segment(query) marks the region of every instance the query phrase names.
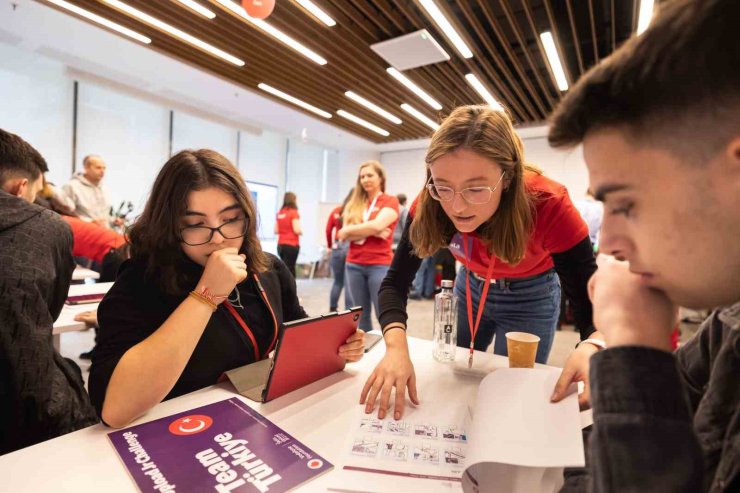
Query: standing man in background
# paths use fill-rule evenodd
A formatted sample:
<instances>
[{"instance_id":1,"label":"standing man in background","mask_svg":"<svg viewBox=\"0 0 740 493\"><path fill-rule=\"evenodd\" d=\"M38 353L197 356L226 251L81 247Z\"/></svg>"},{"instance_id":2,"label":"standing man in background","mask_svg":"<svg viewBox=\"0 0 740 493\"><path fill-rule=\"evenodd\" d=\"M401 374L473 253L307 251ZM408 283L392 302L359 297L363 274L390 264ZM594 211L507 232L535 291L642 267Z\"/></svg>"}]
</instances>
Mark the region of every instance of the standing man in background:
<instances>
[{"instance_id":1,"label":"standing man in background","mask_svg":"<svg viewBox=\"0 0 740 493\"><path fill-rule=\"evenodd\" d=\"M90 222L94 222L106 228L111 226L111 203L107 191L103 188L102 183L106 169L106 164L100 156L94 155L88 155L83 160L84 172L75 174L72 179L62 188L66 195L70 198L74 205L74 212L82 219Z\"/></svg>"}]
</instances>

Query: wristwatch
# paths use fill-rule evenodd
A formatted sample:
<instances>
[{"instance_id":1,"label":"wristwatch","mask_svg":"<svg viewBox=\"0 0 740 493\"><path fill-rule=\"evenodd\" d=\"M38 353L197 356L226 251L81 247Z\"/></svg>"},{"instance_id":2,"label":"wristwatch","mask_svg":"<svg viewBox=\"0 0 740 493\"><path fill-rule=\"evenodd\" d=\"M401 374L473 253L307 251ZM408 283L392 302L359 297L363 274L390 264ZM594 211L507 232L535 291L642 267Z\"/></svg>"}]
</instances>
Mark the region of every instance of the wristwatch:
<instances>
[{"instance_id":1,"label":"wristwatch","mask_svg":"<svg viewBox=\"0 0 740 493\"><path fill-rule=\"evenodd\" d=\"M577 349L581 344L586 343L596 346L599 350L607 348L606 343L599 339L591 338L579 342L576 346Z\"/></svg>"}]
</instances>

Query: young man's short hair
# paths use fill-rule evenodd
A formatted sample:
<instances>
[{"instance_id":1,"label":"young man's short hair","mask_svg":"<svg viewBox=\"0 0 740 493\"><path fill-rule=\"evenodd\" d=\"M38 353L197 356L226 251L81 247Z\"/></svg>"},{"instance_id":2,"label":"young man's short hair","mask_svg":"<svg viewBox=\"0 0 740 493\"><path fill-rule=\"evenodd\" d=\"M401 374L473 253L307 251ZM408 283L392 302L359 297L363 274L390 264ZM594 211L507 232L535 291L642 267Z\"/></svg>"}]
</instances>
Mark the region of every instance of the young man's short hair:
<instances>
[{"instance_id":1,"label":"young man's short hair","mask_svg":"<svg viewBox=\"0 0 740 493\"><path fill-rule=\"evenodd\" d=\"M632 38L607 59L584 75L565 97L552 116L548 140L555 147L572 146L582 142L588 131L619 127L634 144L656 146L678 153L694 163L703 162L712 157L731 139L740 133L740 46L737 23L740 18L740 0L674 0L662 4L651 25L642 35Z\"/></svg>"},{"instance_id":2,"label":"young man's short hair","mask_svg":"<svg viewBox=\"0 0 740 493\"><path fill-rule=\"evenodd\" d=\"M48 172L48 166L45 160L38 151L25 141L16 135L0 129L0 187L8 180L12 178L26 178L31 181L37 180L41 174Z\"/></svg>"}]
</instances>

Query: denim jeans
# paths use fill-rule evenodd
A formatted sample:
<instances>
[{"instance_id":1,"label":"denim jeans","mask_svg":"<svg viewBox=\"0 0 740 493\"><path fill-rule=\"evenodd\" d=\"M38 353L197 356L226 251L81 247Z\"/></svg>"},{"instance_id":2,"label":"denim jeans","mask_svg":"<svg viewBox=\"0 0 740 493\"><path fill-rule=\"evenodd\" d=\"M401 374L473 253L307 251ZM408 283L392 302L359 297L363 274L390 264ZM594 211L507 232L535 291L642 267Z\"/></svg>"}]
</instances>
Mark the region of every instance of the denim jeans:
<instances>
[{"instance_id":1,"label":"denim jeans","mask_svg":"<svg viewBox=\"0 0 740 493\"><path fill-rule=\"evenodd\" d=\"M330 264L333 275L333 282L330 293L330 311L335 311L338 307L339 298L345 284L345 264L348 251L348 243L341 244L338 248L332 249L331 254ZM351 297L348 289L344 289L344 304L346 310L353 306Z\"/></svg>"},{"instance_id":2,"label":"denim jeans","mask_svg":"<svg viewBox=\"0 0 740 493\"><path fill-rule=\"evenodd\" d=\"M346 288L349 290L351 298L355 306L361 306L363 309L359 324L359 328L367 332L372 330L372 312L371 307L374 306L376 317L379 315L378 294L381 283L385 276L390 266L388 265L363 265L348 262L346 265Z\"/></svg>"},{"instance_id":3,"label":"denim jeans","mask_svg":"<svg viewBox=\"0 0 740 493\"><path fill-rule=\"evenodd\" d=\"M423 259L420 267L416 274L413 284L413 288L416 293L425 298L428 298L434 295L435 287L436 266L433 255Z\"/></svg>"},{"instance_id":4,"label":"denim jeans","mask_svg":"<svg viewBox=\"0 0 740 493\"><path fill-rule=\"evenodd\" d=\"M555 271L549 271L533 279L508 282L497 282L490 285L474 346L476 350L484 351L494 340L494 354L508 356L505 334L514 331L530 333L540 337L536 358L536 362L545 364L549 356L560 311L560 281ZM466 284L465 280L466 270L463 266L458 274L454 290L458 303L458 346L469 348L470 342L470 329L467 315ZM473 307L473 323L475 323L483 282L470 275L471 299Z\"/></svg>"}]
</instances>

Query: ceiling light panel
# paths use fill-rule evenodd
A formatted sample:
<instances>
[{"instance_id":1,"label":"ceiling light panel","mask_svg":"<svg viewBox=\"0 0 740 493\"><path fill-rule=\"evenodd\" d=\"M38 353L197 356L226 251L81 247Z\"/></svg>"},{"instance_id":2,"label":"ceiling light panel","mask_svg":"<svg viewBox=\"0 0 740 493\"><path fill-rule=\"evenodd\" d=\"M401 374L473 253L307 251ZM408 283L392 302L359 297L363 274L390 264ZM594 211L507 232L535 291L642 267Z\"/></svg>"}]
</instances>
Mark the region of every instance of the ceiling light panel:
<instances>
[{"instance_id":1,"label":"ceiling light panel","mask_svg":"<svg viewBox=\"0 0 740 493\"><path fill-rule=\"evenodd\" d=\"M431 107L436 110L440 110L443 108L441 104L395 68L389 67L391 68L387 68L387 72L398 81L410 90L429 105Z\"/></svg>"},{"instance_id":2,"label":"ceiling light panel","mask_svg":"<svg viewBox=\"0 0 740 493\"><path fill-rule=\"evenodd\" d=\"M336 25L336 21L320 8L311 0L293 0L309 12L327 26L332 27Z\"/></svg>"},{"instance_id":3,"label":"ceiling light panel","mask_svg":"<svg viewBox=\"0 0 740 493\"><path fill-rule=\"evenodd\" d=\"M165 32L185 42L217 57L238 66L245 66L244 61L189 34L154 17L128 5L118 0L103 0L103 2L155 28Z\"/></svg>"},{"instance_id":4,"label":"ceiling light panel","mask_svg":"<svg viewBox=\"0 0 740 493\"><path fill-rule=\"evenodd\" d=\"M440 125L431 119L426 116L418 110L409 104L403 103L401 106L402 109L411 115L415 118L431 128L436 131L440 126Z\"/></svg>"},{"instance_id":5,"label":"ceiling light panel","mask_svg":"<svg viewBox=\"0 0 740 493\"><path fill-rule=\"evenodd\" d=\"M213 11L209 10L193 0L176 0L181 4L187 7L191 10L206 18L211 19L215 19L216 15Z\"/></svg>"},{"instance_id":6,"label":"ceiling light panel","mask_svg":"<svg viewBox=\"0 0 740 493\"><path fill-rule=\"evenodd\" d=\"M67 10L82 17L108 28L119 33L146 44L151 44L151 39L121 25L113 22L105 18L72 4L63 0L47 0L47 2Z\"/></svg>"},{"instance_id":7,"label":"ceiling light panel","mask_svg":"<svg viewBox=\"0 0 740 493\"><path fill-rule=\"evenodd\" d=\"M565 91L569 87L562 63L552 35L549 31L540 34L540 38L545 50L547 60L560 91Z\"/></svg>"},{"instance_id":8,"label":"ceiling light panel","mask_svg":"<svg viewBox=\"0 0 740 493\"><path fill-rule=\"evenodd\" d=\"M345 96L372 111L376 113L395 124L401 124L402 120L359 95L351 91L345 92Z\"/></svg>"},{"instance_id":9,"label":"ceiling light panel","mask_svg":"<svg viewBox=\"0 0 740 493\"><path fill-rule=\"evenodd\" d=\"M468 59L473 57L473 53L460 35L455 29L433 0L419 0L419 2L433 20L438 27L453 45L461 56Z\"/></svg>"},{"instance_id":10,"label":"ceiling light panel","mask_svg":"<svg viewBox=\"0 0 740 493\"><path fill-rule=\"evenodd\" d=\"M386 137L390 135L389 132L369 122L350 113L340 109L337 112L338 115L355 123L370 130L379 134Z\"/></svg>"},{"instance_id":11,"label":"ceiling light panel","mask_svg":"<svg viewBox=\"0 0 740 493\"><path fill-rule=\"evenodd\" d=\"M331 114L314 106L275 88L264 83L258 84L258 88L293 104L307 110L324 118L332 118Z\"/></svg>"},{"instance_id":12,"label":"ceiling light panel","mask_svg":"<svg viewBox=\"0 0 740 493\"><path fill-rule=\"evenodd\" d=\"M468 82L484 100L491 108L497 111L503 111L504 108L502 106L492 95L488 90L476 76L472 73L465 74L465 78Z\"/></svg>"},{"instance_id":13,"label":"ceiling light panel","mask_svg":"<svg viewBox=\"0 0 740 493\"><path fill-rule=\"evenodd\" d=\"M216 0L216 2L267 34L273 37L287 46L320 65L327 65L327 60L286 34L269 24L263 20L250 17L242 7L230 0Z\"/></svg>"}]
</instances>

